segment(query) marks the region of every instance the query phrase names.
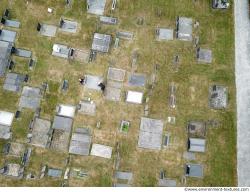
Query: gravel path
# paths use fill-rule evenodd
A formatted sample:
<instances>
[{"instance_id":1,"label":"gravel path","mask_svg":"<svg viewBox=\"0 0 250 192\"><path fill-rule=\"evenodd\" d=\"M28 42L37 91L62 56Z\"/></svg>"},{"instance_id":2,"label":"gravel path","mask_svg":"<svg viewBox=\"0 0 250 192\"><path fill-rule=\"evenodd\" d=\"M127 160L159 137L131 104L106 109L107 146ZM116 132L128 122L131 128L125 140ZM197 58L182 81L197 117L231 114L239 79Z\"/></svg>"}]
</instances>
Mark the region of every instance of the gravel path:
<instances>
[{"instance_id":1,"label":"gravel path","mask_svg":"<svg viewBox=\"0 0 250 192\"><path fill-rule=\"evenodd\" d=\"M249 29L250 29L249 24L248 0L235 0L234 4L235 20L235 69L236 77L237 99L237 164L238 182L238 186L250 186L250 63L249 58L250 52Z\"/></svg>"}]
</instances>

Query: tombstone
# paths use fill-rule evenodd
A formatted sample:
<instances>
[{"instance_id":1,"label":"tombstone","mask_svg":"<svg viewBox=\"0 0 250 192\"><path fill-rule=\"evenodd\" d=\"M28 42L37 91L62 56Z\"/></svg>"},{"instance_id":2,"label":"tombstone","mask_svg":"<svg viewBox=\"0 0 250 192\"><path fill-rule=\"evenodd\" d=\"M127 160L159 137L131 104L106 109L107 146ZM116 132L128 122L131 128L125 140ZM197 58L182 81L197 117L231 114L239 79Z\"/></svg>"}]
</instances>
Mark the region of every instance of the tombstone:
<instances>
[{"instance_id":1,"label":"tombstone","mask_svg":"<svg viewBox=\"0 0 250 192\"><path fill-rule=\"evenodd\" d=\"M64 79L62 85L62 89L61 87L62 91L67 91L69 86L68 80Z\"/></svg>"},{"instance_id":2,"label":"tombstone","mask_svg":"<svg viewBox=\"0 0 250 192\"><path fill-rule=\"evenodd\" d=\"M29 78L29 76L30 75L26 74L24 80L24 82L28 82Z\"/></svg>"},{"instance_id":3,"label":"tombstone","mask_svg":"<svg viewBox=\"0 0 250 192\"><path fill-rule=\"evenodd\" d=\"M91 62L95 60L96 60L97 52L93 50L90 50L89 62Z\"/></svg>"},{"instance_id":4,"label":"tombstone","mask_svg":"<svg viewBox=\"0 0 250 192\"><path fill-rule=\"evenodd\" d=\"M4 13L4 17L9 18L10 14L9 10L7 8Z\"/></svg>"},{"instance_id":5,"label":"tombstone","mask_svg":"<svg viewBox=\"0 0 250 192\"><path fill-rule=\"evenodd\" d=\"M31 71L34 67L36 62L34 59L30 59L28 65L28 66Z\"/></svg>"},{"instance_id":6,"label":"tombstone","mask_svg":"<svg viewBox=\"0 0 250 192\"><path fill-rule=\"evenodd\" d=\"M39 22L37 25L37 31L39 32L40 31L42 26L41 25Z\"/></svg>"},{"instance_id":7,"label":"tombstone","mask_svg":"<svg viewBox=\"0 0 250 192\"><path fill-rule=\"evenodd\" d=\"M8 68L9 70L13 70L15 65L16 64L12 61L10 61Z\"/></svg>"},{"instance_id":8,"label":"tombstone","mask_svg":"<svg viewBox=\"0 0 250 192\"><path fill-rule=\"evenodd\" d=\"M28 133L27 136L27 143L31 143L31 140L33 136L32 133Z\"/></svg>"},{"instance_id":9,"label":"tombstone","mask_svg":"<svg viewBox=\"0 0 250 192\"><path fill-rule=\"evenodd\" d=\"M144 23L144 18L142 17L138 17L137 20L137 25L143 25Z\"/></svg>"},{"instance_id":10,"label":"tombstone","mask_svg":"<svg viewBox=\"0 0 250 192\"><path fill-rule=\"evenodd\" d=\"M49 92L49 84L47 82L43 82L42 85L42 89L44 93L45 94L48 90Z\"/></svg>"},{"instance_id":11,"label":"tombstone","mask_svg":"<svg viewBox=\"0 0 250 192\"><path fill-rule=\"evenodd\" d=\"M71 0L65 0L66 2L66 4L67 6L71 5Z\"/></svg>"},{"instance_id":12,"label":"tombstone","mask_svg":"<svg viewBox=\"0 0 250 192\"><path fill-rule=\"evenodd\" d=\"M173 66L175 71L177 72L179 67L179 59L180 61L179 55L175 55L173 61Z\"/></svg>"},{"instance_id":13,"label":"tombstone","mask_svg":"<svg viewBox=\"0 0 250 192\"><path fill-rule=\"evenodd\" d=\"M103 92L104 92L105 88L105 85L102 83L98 84L99 88L100 87Z\"/></svg>"},{"instance_id":14,"label":"tombstone","mask_svg":"<svg viewBox=\"0 0 250 192\"><path fill-rule=\"evenodd\" d=\"M117 0L112 0L112 5L111 10L115 10L116 6Z\"/></svg>"},{"instance_id":15,"label":"tombstone","mask_svg":"<svg viewBox=\"0 0 250 192\"><path fill-rule=\"evenodd\" d=\"M40 117L41 108L39 107L38 107L35 112L35 116L38 117Z\"/></svg>"},{"instance_id":16,"label":"tombstone","mask_svg":"<svg viewBox=\"0 0 250 192\"><path fill-rule=\"evenodd\" d=\"M171 135L167 134L165 135L164 136L163 141L163 145L164 147L168 147L170 142L170 136Z\"/></svg>"},{"instance_id":17,"label":"tombstone","mask_svg":"<svg viewBox=\"0 0 250 192\"><path fill-rule=\"evenodd\" d=\"M101 127L101 122L99 120L96 125L96 128L100 129Z\"/></svg>"},{"instance_id":18,"label":"tombstone","mask_svg":"<svg viewBox=\"0 0 250 192\"><path fill-rule=\"evenodd\" d=\"M120 39L116 37L115 41L114 48L118 48L119 47L119 43Z\"/></svg>"},{"instance_id":19,"label":"tombstone","mask_svg":"<svg viewBox=\"0 0 250 192\"><path fill-rule=\"evenodd\" d=\"M21 111L17 110L15 114L15 118L18 119L20 117L21 113Z\"/></svg>"},{"instance_id":20,"label":"tombstone","mask_svg":"<svg viewBox=\"0 0 250 192\"><path fill-rule=\"evenodd\" d=\"M162 169L160 171L160 179L164 179L166 175L166 170Z\"/></svg>"},{"instance_id":21,"label":"tombstone","mask_svg":"<svg viewBox=\"0 0 250 192\"><path fill-rule=\"evenodd\" d=\"M11 49L11 54L17 53L16 52L16 48L13 46Z\"/></svg>"},{"instance_id":22,"label":"tombstone","mask_svg":"<svg viewBox=\"0 0 250 192\"><path fill-rule=\"evenodd\" d=\"M75 50L71 48L69 54L70 57L73 57L74 53Z\"/></svg>"},{"instance_id":23,"label":"tombstone","mask_svg":"<svg viewBox=\"0 0 250 192\"><path fill-rule=\"evenodd\" d=\"M195 36L194 41L194 47L198 47L199 43L199 36Z\"/></svg>"},{"instance_id":24,"label":"tombstone","mask_svg":"<svg viewBox=\"0 0 250 192\"><path fill-rule=\"evenodd\" d=\"M4 26L4 23L5 25L6 19L2 17L1 22Z\"/></svg>"},{"instance_id":25,"label":"tombstone","mask_svg":"<svg viewBox=\"0 0 250 192\"><path fill-rule=\"evenodd\" d=\"M186 185L186 182L187 180L185 176L182 176L181 179L181 183L184 185Z\"/></svg>"},{"instance_id":26,"label":"tombstone","mask_svg":"<svg viewBox=\"0 0 250 192\"><path fill-rule=\"evenodd\" d=\"M167 121L169 121L167 122L174 125L175 123L175 117L171 117L169 116Z\"/></svg>"},{"instance_id":27,"label":"tombstone","mask_svg":"<svg viewBox=\"0 0 250 192\"><path fill-rule=\"evenodd\" d=\"M199 22L197 21L195 21L194 26L194 28L198 28L199 26Z\"/></svg>"},{"instance_id":28,"label":"tombstone","mask_svg":"<svg viewBox=\"0 0 250 192\"><path fill-rule=\"evenodd\" d=\"M59 26L61 29L64 24L65 23L63 19L61 18Z\"/></svg>"}]
</instances>

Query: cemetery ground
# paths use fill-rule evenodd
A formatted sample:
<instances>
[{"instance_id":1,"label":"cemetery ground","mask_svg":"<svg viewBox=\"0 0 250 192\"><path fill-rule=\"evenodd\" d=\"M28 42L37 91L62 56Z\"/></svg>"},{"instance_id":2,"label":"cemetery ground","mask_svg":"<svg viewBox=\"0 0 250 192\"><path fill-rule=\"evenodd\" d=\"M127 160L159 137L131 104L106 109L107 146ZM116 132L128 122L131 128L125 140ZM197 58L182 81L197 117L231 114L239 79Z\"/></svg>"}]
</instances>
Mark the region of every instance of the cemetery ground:
<instances>
[{"instance_id":1,"label":"cemetery ground","mask_svg":"<svg viewBox=\"0 0 250 192\"><path fill-rule=\"evenodd\" d=\"M85 1L79 1L75 0L71 9L66 9L64 4L57 0L48 1L44 0L29 1L11 0L2 0L0 10L1 14L5 8L10 8L13 17L21 21L21 28L17 29L18 33L16 46L31 49L38 61L34 70L29 70L25 59L15 57L16 64L14 72L27 74L31 76L28 85L38 87L44 82L48 82L49 89L42 99L41 108L41 117L52 121L57 103L63 103L75 105L84 97L90 97L97 105L97 112L95 117L77 114L74 120L73 130L78 127L90 127L92 134L92 141L114 147L112 159L104 159L91 156L81 156L33 147L32 155L28 166L24 172L33 172L39 176L42 165L46 164L51 167L66 170L66 158L70 158L70 166L85 169L90 175L84 179L69 179L69 186L111 186L113 179L116 143L120 142L120 170L134 172L133 186L157 186L160 171L163 167L167 173L167 177L177 179L177 186L183 186L181 177L184 173L185 160L182 155L186 150L187 133L186 126L188 121L192 120L215 121L219 122L218 127L208 126L206 153L202 154L196 154L196 160L204 165L204 179L187 178L186 186L235 186L237 182L236 173L236 116L234 72L234 32L232 6L226 11L221 11L212 10L211 5L207 0L200 0L195 3L191 0L150 0L133 0L119 1L117 9L113 12L106 10L106 15L114 16L119 18L119 24L113 27L98 24L98 17L87 15ZM155 63L159 65L157 76L157 81L149 100L149 117L164 120L164 133L171 133L170 146L159 151L148 151L137 147L140 123L140 119L144 111L144 106L125 103L125 90L120 102L106 101L101 92L86 91L77 80L86 73L106 77L108 66L131 71L132 52L138 50L137 72L147 74L147 80L154 70ZM98 54L97 59L91 63L85 63L65 60L51 55L53 43L59 43L87 50L91 47L92 38L94 32L110 34L115 36L116 29L133 32L135 37L132 41L121 40L118 48L111 47L110 54ZM175 40L166 42L158 42L155 38L155 30L157 26L175 28L175 23L177 16L189 17L199 21L200 27L194 32L200 34L200 46L212 49L213 53L213 59L212 64L197 64L193 43ZM57 24L62 15L75 20L80 24L79 32L72 35L58 33L56 37L50 38L39 35L36 29L37 22L41 21L51 24ZM208 105L208 89L213 83L227 86L229 93L229 106L224 110L211 110ZM19 120L15 119L12 127L13 141L26 143L26 137L33 112L24 109ZM0 186L59 186L64 179L57 180L46 177L40 180L13 180L0 175ZM5 91L0 88L0 109L15 112L17 108L20 95ZM169 85L172 81L177 85L176 96L176 109L169 109ZM127 134L121 133L119 129L121 120L126 120L131 123ZM180 65L177 73L173 68L173 61L175 54L180 56ZM69 83L69 90L63 94L60 89L63 79L67 79ZM175 116L177 122L173 125L167 122L167 116ZM137 17L144 17L144 25L137 25ZM47 13L47 7L52 7L55 11L51 14ZM1 165L9 157L0 157ZM144 90L147 96L149 87L147 84ZM101 122L100 128L96 128L97 121ZM2 88L4 79L0 79L0 84ZM112 1L108 0L107 6L111 6ZM1 149L5 142L1 140ZM121 89L128 90L126 85Z\"/></svg>"}]
</instances>

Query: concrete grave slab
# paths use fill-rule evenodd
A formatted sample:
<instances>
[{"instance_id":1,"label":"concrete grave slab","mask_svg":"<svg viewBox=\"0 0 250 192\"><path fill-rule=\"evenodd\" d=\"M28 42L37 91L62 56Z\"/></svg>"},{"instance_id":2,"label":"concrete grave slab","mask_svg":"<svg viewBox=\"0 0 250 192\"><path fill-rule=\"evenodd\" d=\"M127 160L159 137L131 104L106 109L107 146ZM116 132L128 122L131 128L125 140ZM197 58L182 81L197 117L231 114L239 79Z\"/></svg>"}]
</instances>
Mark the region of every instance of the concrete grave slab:
<instances>
[{"instance_id":1,"label":"concrete grave slab","mask_svg":"<svg viewBox=\"0 0 250 192\"><path fill-rule=\"evenodd\" d=\"M94 144L92 145L91 154L92 156L96 156L110 159L112 155L112 147L99 144Z\"/></svg>"},{"instance_id":2,"label":"concrete grave slab","mask_svg":"<svg viewBox=\"0 0 250 192\"><path fill-rule=\"evenodd\" d=\"M13 43L15 42L16 36L17 33L14 31L7 30L3 29L4 30L0 30L1 31L0 36L0 41L5 41Z\"/></svg>"},{"instance_id":3,"label":"concrete grave slab","mask_svg":"<svg viewBox=\"0 0 250 192\"><path fill-rule=\"evenodd\" d=\"M49 37L55 37L57 31L57 27L53 25L46 24L42 24L41 26L40 33L41 35Z\"/></svg>"}]
</instances>

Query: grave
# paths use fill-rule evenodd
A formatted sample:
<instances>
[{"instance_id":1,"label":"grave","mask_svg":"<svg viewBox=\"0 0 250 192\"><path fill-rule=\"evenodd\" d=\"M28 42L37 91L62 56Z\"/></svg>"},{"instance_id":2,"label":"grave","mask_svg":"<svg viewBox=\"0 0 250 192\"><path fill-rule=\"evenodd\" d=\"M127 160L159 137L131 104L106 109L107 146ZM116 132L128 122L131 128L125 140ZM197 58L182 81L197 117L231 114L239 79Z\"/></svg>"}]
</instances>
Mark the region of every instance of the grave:
<instances>
[{"instance_id":1,"label":"grave","mask_svg":"<svg viewBox=\"0 0 250 192\"><path fill-rule=\"evenodd\" d=\"M35 88L27 86L24 86L22 92L21 97L19 103L19 107L22 108L26 108L30 109L35 110L40 106L40 102L42 97L41 94L41 90L39 88Z\"/></svg>"},{"instance_id":2,"label":"grave","mask_svg":"<svg viewBox=\"0 0 250 192\"><path fill-rule=\"evenodd\" d=\"M79 168L72 168L70 172L70 177L77 179L83 179L87 177L88 177L88 172Z\"/></svg>"},{"instance_id":3,"label":"grave","mask_svg":"<svg viewBox=\"0 0 250 192\"><path fill-rule=\"evenodd\" d=\"M193 38L192 37L193 30L192 29L193 22L191 18L183 17L178 17L176 21L176 38L180 40L187 41L192 41Z\"/></svg>"},{"instance_id":4,"label":"grave","mask_svg":"<svg viewBox=\"0 0 250 192\"><path fill-rule=\"evenodd\" d=\"M58 178L62 177L62 172L63 174L62 170L58 169L49 168L48 171L47 175L50 177Z\"/></svg>"},{"instance_id":5,"label":"grave","mask_svg":"<svg viewBox=\"0 0 250 192\"><path fill-rule=\"evenodd\" d=\"M15 50L15 55L20 57L31 58L32 54L32 52L28 50L18 48L16 49Z\"/></svg>"},{"instance_id":6,"label":"grave","mask_svg":"<svg viewBox=\"0 0 250 192\"><path fill-rule=\"evenodd\" d=\"M57 31L57 27L53 25L43 24L38 23L37 28L37 29L41 35L49 37L55 37Z\"/></svg>"},{"instance_id":7,"label":"grave","mask_svg":"<svg viewBox=\"0 0 250 192\"><path fill-rule=\"evenodd\" d=\"M120 131L124 133L128 133L130 125L130 122L128 121L122 120L120 126Z\"/></svg>"},{"instance_id":8,"label":"grave","mask_svg":"<svg viewBox=\"0 0 250 192\"><path fill-rule=\"evenodd\" d=\"M106 99L110 101L120 101L121 99L121 90L120 88L110 87L112 86L107 86L104 93Z\"/></svg>"},{"instance_id":9,"label":"grave","mask_svg":"<svg viewBox=\"0 0 250 192\"><path fill-rule=\"evenodd\" d=\"M132 182L133 178L133 174L134 173L130 172L116 171L114 177L116 180L115 188L116 187L121 187L126 186L124 187L129 187Z\"/></svg>"},{"instance_id":10,"label":"grave","mask_svg":"<svg viewBox=\"0 0 250 192\"><path fill-rule=\"evenodd\" d=\"M132 91L128 91L126 97L126 102L131 103L138 104L142 104L143 97L143 93L142 92Z\"/></svg>"},{"instance_id":11,"label":"grave","mask_svg":"<svg viewBox=\"0 0 250 192\"><path fill-rule=\"evenodd\" d=\"M89 89L100 91L101 91L101 87L99 86L98 85L103 82L103 78L98 76L90 75L85 75L84 78L84 86Z\"/></svg>"},{"instance_id":12,"label":"grave","mask_svg":"<svg viewBox=\"0 0 250 192\"><path fill-rule=\"evenodd\" d=\"M92 146L91 153L92 156L94 156L106 158L110 159L112 155L112 147L99 144L95 144L95 142Z\"/></svg>"},{"instance_id":13,"label":"grave","mask_svg":"<svg viewBox=\"0 0 250 192\"><path fill-rule=\"evenodd\" d=\"M89 155L89 153L91 142L91 137L90 132L88 128L77 128L75 132L72 135L72 136L69 148L69 153L73 154L82 155Z\"/></svg>"},{"instance_id":14,"label":"grave","mask_svg":"<svg viewBox=\"0 0 250 192\"><path fill-rule=\"evenodd\" d=\"M0 77L3 77L5 74L5 72L8 66L9 66L11 53L12 48L13 44L9 42L4 41L0 41Z\"/></svg>"},{"instance_id":15,"label":"grave","mask_svg":"<svg viewBox=\"0 0 250 192\"><path fill-rule=\"evenodd\" d=\"M68 147L69 139L73 122L73 121L71 118L59 116L55 116L54 119L52 127L53 131L52 137L52 141L50 147L52 149L59 151L66 152L68 151Z\"/></svg>"},{"instance_id":16,"label":"grave","mask_svg":"<svg viewBox=\"0 0 250 192\"><path fill-rule=\"evenodd\" d=\"M32 133L31 144L35 146L43 148L47 148L48 147L51 140L52 135L51 122L48 120L43 119L36 117L34 120L32 128Z\"/></svg>"},{"instance_id":17,"label":"grave","mask_svg":"<svg viewBox=\"0 0 250 192\"><path fill-rule=\"evenodd\" d=\"M21 157L22 157L25 151L25 146L23 144L19 143L11 142L13 143L7 143L9 144L8 151L6 151L8 156Z\"/></svg>"},{"instance_id":18,"label":"grave","mask_svg":"<svg viewBox=\"0 0 250 192\"><path fill-rule=\"evenodd\" d=\"M104 13L106 2L106 0L87 0L87 13L98 15L103 15Z\"/></svg>"},{"instance_id":19,"label":"grave","mask_svg":"<svg viewBox=\"0 0 250 192\"><path fill-rule=\"evenodd\" d=\"M209 88L209 106L213 109L223 109L227 107L228 103L228 92L227 87L218 85L214 85Z\"/></svg>"},{"instance_id":20,"label":"grave","mask_svg":"<svg viewBox=\"0 0 250 192\"><path fill-rule=\"evenodd\" d=\"M24 82L25 76L20 74L14 73L8 73L6 76L3 87L3 89L8 91L17 92L21 91L22 83Z\"/></svg>"},{"instance_id":21,"label":"grave","mask_svg":"<svg viewBox=\"0 0 250 192\"><path fill-rule=\"evenodd\" d=\"M7 27L20 28L21 23L19 21L15 20L6 19L2 18L2 22L4 19L4 23L3 24Z\"/></svg>"},{"instance_id":22,"label":"grave","mask_svg":"<svg viewBox=\"0 0 250 192\"><path fill-rule=\"evenodd\" d=\"M191 152L200 152L204 153L205 151L205 147L206 141L205 139L195 138L189 138L188 141L188 151Z\"/></svg>"},{"instance_id":23,"label":"grave","mask_svg":"<svg viewBox=\"0 0 250 192\"><path fill-rule=\"evenodd\" d=\"M198 48L197 51L197 59L198 63L212 63L212 51L208 49L206 49Z\"/></svg>"},{"instance_id":24,"label":"grave","mask_svg":"<svg viewBox=\"0 0 250 192\"><path fill-rule=\"evenodd\" d=\"M173 29L159 28L157 28L156 31L156 39L159 41L164 41L173 40L174 33Z\"/></svg>"},{"instance_id":25,"label":"grave","mask_svg":"<svg viewBox=\"0 0 250 192\"><path fill-rule=\"evenodd\" d=\"M118 19L116 18L104 16L100 16L100 22L103 24L112 25L116 25L118 23Z\"/></svg>"},{"instance_id":26,"label":"grave","mask_svg":"<svg viewBox=\"0 0 250 192\"><path fill-rule=\"evenodd\" d=\"M75 114L76 108L75 106L69 105L68 105L61 104L57 105L56 109L57 115L71 118L74 118Z\"/></svg>"},{"instance_id":27,"label":"grave","mask_svg":"<svg viewBox=\"0 0 250 192\"><path fill-rule=\"evenodd\" d=\"M229 0L213 0L212 3L212 8L217 9L228 9L230 5Z\"/></svg>"},{"instance_id":28,"label":"grave","mask_svg":"<svg viewBox=\"0 0 250 192\"><path fill-rule=\"evenodd\" d=\"M80 101L79 106L78 112L81 113L88 115L90 115L95 116L96 112L96 104L92 101Z\"/></svg>"},{"instance_id":29,"label":"grave","mask_svg":"<svg viewBox=\"0 0 250 192\"><path fill-rule=\"evenodd\" d=\"M203 166L199 164L191 164L189 163L185 165L185 176L191 177L202 178L203 178Z\"/></svg>"},{"instance_id":30,"label":"grave","mask_svg":"<svg viewBox=\"0 0 250 192\"><path fill-rule=\"evenodd\" d=\"M76 21L72 21L65 19L61 18L59 24L59 31L71 33L75 33L77 32L78 24Z\"/></svg>"},{"instance_id":31,"label":"grave","mask_svg":"<svg viewBox=\"0 0 250 192\"><path fill-rule=\"evenodd\" d=\"M56 115L54 118L53 124L52 127L53 129L57 129L62 130L68 132L70 132L72 127L73 122L72 118L66 117L64 117Z\"/></svg>"},{"instance_id":32,"label":"grave","mask_svg":"<svg viewBox=\"0 0 250 192\"><path fill-rule=\"evenodd\" d=\"M11 126L14 118L14 113L12 113L4 111L0 111L0 138L5 139L10 139L12 134L10 128L11 130Z\"/></svg>"},{"instance_id":33,"label":"grave","mask_svg":"<svg viewBox=\"0 0 250 192\"><path fill-rule=\"evenodd\" d=\"M110 80L118 81L123 82L125 77L126 71L121 69L109 67L108 72L107 78Z\"/></svg>"},{"instance_id":34,"label":"grave","mask_svg":"<svg viewBox=\"0 0 250 192\"><path fill-rule=\"evenodd\" d=\"M131 40L132 40L134 36L132 32L124 31L120 31L116 33L116 37L120 39Z\"/></svg>"},{"instance_id":35,"label":"grave","mask_svg":"<svg viewBox=\"0 0 250 192\"><path fill-rule=\"evenodd\" d=\"M162 141L162 137L163 127L164 125L162 120L153 119L149 118L142 117L141 119L140 128L139 138L138 143L138 147L146 149L159 150L161 149Z\"/></svg>"},{"instance_id":36,"label":"grave","mask_svg":"<svg viewBox=\"0 0 250 192\"><path fill-rule=\"evenodd\" d=\"M94 51L106 53L110 50L109 49L111 42L111 35L96 33L94 33L94 36L92 44L92 50Z\"/></svg>"},{"instance_id":37,"label":"grave","mask_svg":"<svg viewBox=\"0 0 250 192\"><path fill-rule=\"evenodd\" d=\"M6 41L12 43L14 43L16 38L16 34L18 34L14 31L6 30L7 29L3 29L1 30L0 28L0 41Z\"/></svg>"},{"instance_id":38,"label":"grave","mask_svg":"<svg viewBox=\"0 0 250 192\"><path fill-rule=\"evenodd\" d=\"M77 61L85 63L88 63L90 58L90 52L86 50L74 49L73 59L75 59Z\"/></svg>"},{"instance_id":39,"label":"grave","mask_svg":"<svg viewBox=\"0 0 250 192\"><path fill-rule=\"evenodd\" d=\"M54 44L53 46L52 55L54 56L61 57L67 59L71 56L72 51L74 51L73 49L65 45L58 44Z\"/></svg>"},{"instance_id":40,"label":"grave","mask_svg":"<svg viewBox=\"0 0 250 192\"><path fill-rule=\"evenodd\" d=\"M20 164L10 163L6 165L1 169L0 168L0 172L5 176L7 176L20 179L23 177L24 171L24 166L23 168Z\"/></svg>"},{"instance_id":41,"label":"grave","mask_svg":"<svg viewBox=\"0 0 250 192\"><path fill-rule=\"evenodd\" d=\"M128 81L128 85L134 87L132 86L137 87L144 87L146 83L146 78L144 74L137 74L131 73L133 74L129 74Z\"/></svg>"},{"instance_id":42,"label":"grave","mask_svg":"<svg viewBox=\"0 0 250 192\"><path fill-rule=\"evenodd\" d=\"M188 133L190 136L197 137L205 137L206 133L206 126L205 122L201 121L190 121L187 126Z\"/></svg>"}]
</instances>

